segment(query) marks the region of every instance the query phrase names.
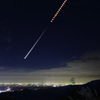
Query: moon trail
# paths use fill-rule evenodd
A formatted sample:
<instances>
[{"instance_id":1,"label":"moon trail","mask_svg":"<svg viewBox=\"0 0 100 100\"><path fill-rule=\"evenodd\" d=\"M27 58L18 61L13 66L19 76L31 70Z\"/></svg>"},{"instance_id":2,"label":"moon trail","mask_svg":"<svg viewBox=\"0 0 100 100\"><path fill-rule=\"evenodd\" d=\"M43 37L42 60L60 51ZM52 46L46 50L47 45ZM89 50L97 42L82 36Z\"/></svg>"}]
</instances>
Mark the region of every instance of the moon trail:
<instances>
[{"instance_id":1,"label":"moon trail","mask_svg":"<svg viewBox=\"0 0 100 100\"><path fill-rule=\"evenodd\" d=\"M56 13L50 22L52 23L59 13L60 11L63 7L67 1L68 0L65 0L61 6Z\"/></svg>"},{"instance_id":2,"label":"moon trail","mask_svg":"<svg viewBox=\"0 0 100 100\"><path fill-rule=\"evenodd\" d=\"M25 60L27 58L34 48L41 38L46 31L47 29L46 27L45 29L37 40L31 48L24 58Z\"/></svg>"}]
</instances>

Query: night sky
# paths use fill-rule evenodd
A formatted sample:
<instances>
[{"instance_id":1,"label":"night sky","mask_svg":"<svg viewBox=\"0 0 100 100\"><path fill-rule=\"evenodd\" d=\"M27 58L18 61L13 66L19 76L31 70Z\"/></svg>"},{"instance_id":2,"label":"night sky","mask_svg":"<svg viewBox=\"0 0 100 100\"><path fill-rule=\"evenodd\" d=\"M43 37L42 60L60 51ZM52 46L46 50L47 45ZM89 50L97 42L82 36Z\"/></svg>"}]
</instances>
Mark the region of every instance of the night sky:
<instances>
[{"instance_id":1,"label":"night sky","mask_svg":"<svg viewBox=\"0 0 100 100\"><path fill-rule=\"evenodd\" d=\"M45 83L70 83L70 79L73 78L75 79L76 83L85 83L92 80L100 79L100 8L100 0L68 0L58 15L52 23L49 22L53 17L56 12L63 2L65 0L20 0L14 1L16 0L9 1L1 0L0 3L0 83L7 82L12 82L16 83L23 82L36 83L34 82ZM24 57L38 38L47 26L47 30L36 46L27 58L28 59L24 59Z\"/></svg>"}]
</instances>

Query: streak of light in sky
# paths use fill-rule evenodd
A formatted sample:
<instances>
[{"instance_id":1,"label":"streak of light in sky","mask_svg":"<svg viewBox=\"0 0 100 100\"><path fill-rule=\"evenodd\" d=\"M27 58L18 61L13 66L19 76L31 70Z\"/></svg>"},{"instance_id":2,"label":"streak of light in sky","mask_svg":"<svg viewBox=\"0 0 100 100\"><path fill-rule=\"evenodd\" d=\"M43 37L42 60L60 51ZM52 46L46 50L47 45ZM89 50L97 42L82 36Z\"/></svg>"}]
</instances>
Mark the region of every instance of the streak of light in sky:
<instances>
[{"instance_id":1,"label":"streak of light in sky","mask_svg":"<svg viewBox=\"0 0 100 100\"><path fill-rule=\"evenodd\" d=\"M45 29L42 33L34 44L29 51L24 58L25 59L26 59L35 47L45 32L46 32L47 28L45 28Z\"/></svg>"},{"instance_id":2,"label":"streak of light in sky","mask_svg":"<svg viewBox=\"0 0 100 100\"><path fill-rule=\"evenodd\" d=\"M25 60L27 58L32 51L39 41L43 35L46 31L47 27L42 33L35 43L29 51L24 58ZM59 13L60 11L63 7L67 1L68 0L65 0L56 13L50 22L52 23L55 19Z\"/></svg>"},{"instance_id":3,"label":"streak of light in sky","mask_svg":"<svg viewBox=\"0 0 100 100\"><path fill-rule=\"evenodd\" d=\"M68 0L65 0L56 13L50 22L52 23L55 19L59 13L60 11L63 7L67 1Z\"/></svg>"}]
</instances>

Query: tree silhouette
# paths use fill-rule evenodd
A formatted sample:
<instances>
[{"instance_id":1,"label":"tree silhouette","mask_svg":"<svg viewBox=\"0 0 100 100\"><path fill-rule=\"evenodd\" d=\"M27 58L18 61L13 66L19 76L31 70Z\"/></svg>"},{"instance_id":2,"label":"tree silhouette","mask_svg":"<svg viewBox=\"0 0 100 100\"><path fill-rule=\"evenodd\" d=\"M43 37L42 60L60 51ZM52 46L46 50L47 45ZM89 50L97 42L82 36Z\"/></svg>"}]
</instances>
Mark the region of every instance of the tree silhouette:
<instances>
[{"instance_id":1,"label":"tree silhouette","mask_svg":"<svg viewBox=\"0 0 100 100\"><path fill-rule=\"evenodd\" d=\"M73 85L75 85L75 78L71 78L70 80Z\"/></svg>"}]
</instances>

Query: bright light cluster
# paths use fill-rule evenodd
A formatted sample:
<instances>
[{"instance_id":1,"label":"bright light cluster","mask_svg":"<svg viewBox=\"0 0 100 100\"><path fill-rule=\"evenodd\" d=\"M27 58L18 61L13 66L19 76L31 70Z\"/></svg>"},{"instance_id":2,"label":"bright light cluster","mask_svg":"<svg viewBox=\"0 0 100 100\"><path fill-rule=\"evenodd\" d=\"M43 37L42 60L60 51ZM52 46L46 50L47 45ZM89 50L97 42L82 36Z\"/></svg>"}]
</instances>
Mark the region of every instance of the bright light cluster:
<instances>
[{"instance_id":1,"label":"bright light cluster","mask_svg":"<svg viewBox=\"0 0 100 100\"><path fill-rule=\"evenodd\" d=\"M8 87L6 90L0 90L0 93L7 92L11 92L11 88Z\"/></svg>"}]
</instances>

